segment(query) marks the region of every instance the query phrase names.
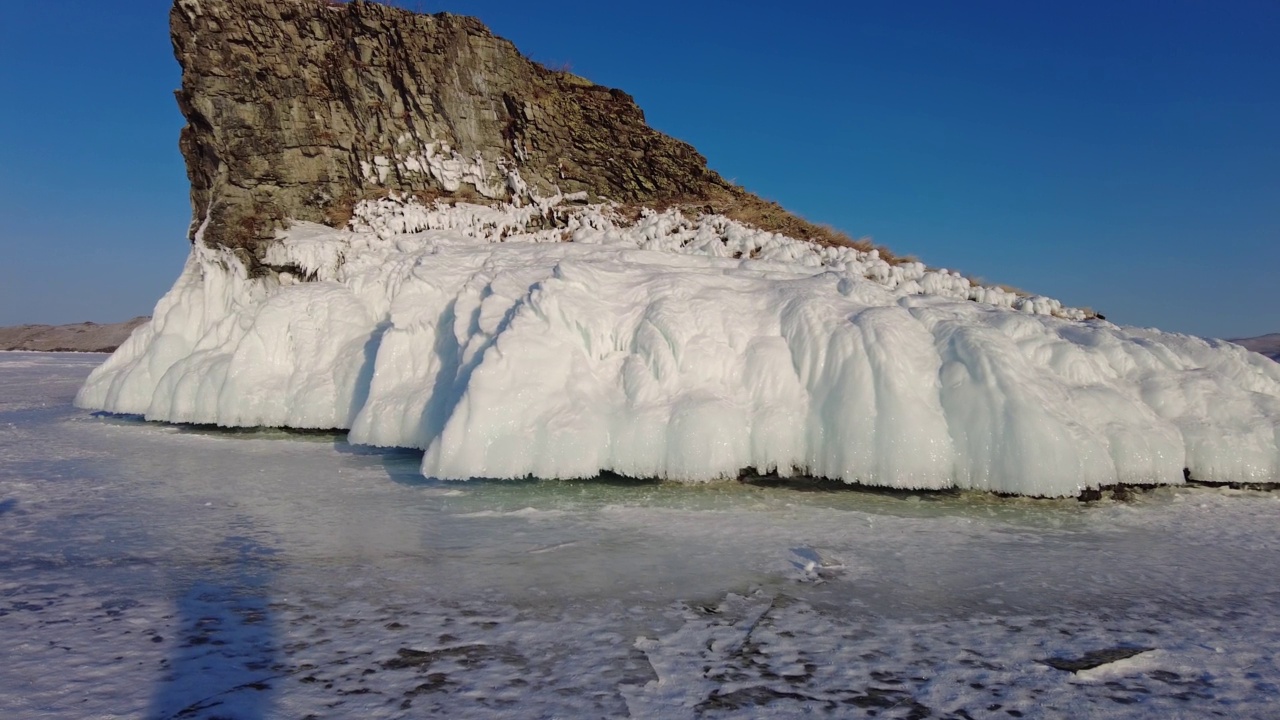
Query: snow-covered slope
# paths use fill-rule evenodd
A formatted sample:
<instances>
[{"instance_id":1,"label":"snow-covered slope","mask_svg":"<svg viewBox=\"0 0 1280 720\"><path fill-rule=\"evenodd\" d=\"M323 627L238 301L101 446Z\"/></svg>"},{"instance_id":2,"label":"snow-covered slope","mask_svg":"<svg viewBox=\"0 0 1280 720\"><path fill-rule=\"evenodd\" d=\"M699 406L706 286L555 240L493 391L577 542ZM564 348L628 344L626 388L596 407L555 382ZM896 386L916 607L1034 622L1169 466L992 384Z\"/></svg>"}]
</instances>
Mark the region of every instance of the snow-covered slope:
<instances>
[{"instance_id":1,"label":"snow-covered slope","mask_svg":"<svg viewBox=\"0 0 1280 720\"><path fill-rule=\"evenodd\" d=\"M265 260L281 270L275 277L251 278L232 255L196 243L183 274L155 310L154 319L90 377L77 399L78 405L169 421L241 426L348 427L354 443L423 448L422 473L439 478L585 477L604 471L694 481L736 476L744 468L906 488L972 488L1039 496L1073 495L1088 487L1121 483L1181 483L1184 469L1207 481L1270 481L1280 478L1280 365L1228 343L1111 325L1047 298L1024 298L916 264L892 265L849 248L821 248L709 215L691 222L675 212L649 213L630 225L604 206L569 207L559 198L518 207L424 206L392 199L361 205L351 232L299 223L280 238Z\"/></svg>"}]
</instances>

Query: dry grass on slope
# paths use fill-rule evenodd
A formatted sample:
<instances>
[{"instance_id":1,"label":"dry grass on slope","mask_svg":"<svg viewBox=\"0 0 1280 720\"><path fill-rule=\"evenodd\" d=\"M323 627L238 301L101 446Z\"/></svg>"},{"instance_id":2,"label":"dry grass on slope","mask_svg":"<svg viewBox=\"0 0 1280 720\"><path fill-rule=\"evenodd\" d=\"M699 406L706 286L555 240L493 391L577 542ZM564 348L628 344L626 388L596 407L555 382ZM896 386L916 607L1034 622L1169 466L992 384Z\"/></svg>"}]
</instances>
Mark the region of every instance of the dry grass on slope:
<instances>
[{"instance_id":1,"label":"dry grass on slope","mask_svg":"<svg viewBox=\"0 0 1280 720\"><path fill-rule=\"evenodd\" d=\"M915 255L899 255L888 248L874 243L868 237L856 238L830 225L814 223L788 211L776 202L763 199L737 187L728 189L714 188L710 197L686 196L673 196L656 201L626 204L618 207L620 214L634 223L645 209L661 212L677 208L686 218L694 219L703 214L719 214L746 225L793 238L812 241L822 246L847 247L863 252L877 251L880 257L891 265L920 262ZM386 196L386 192L377 188L358 198L353 195L332 203L326 213L326 222L332 227L347 227L356 204L361 200L371 200ZM428 206L440 201L456 204L460 202L491 203L469 187L464 185L461 190L453 193L435 189L423 190L410 194L416 201ZM1032 294L1013 286L988 282L977 276L966 275L972 284L995 287L1025 297Z\"/></svg>"},{"instance_id":2,"label":"dry grass on slope","mask_svg":"<svg viewBox=\"0 0 1280 720\"><path fill-rule=\"evenodd\" d=\"M887 248L873 244L868 238L855 239L846 233L829 225L816 224L788 211L776 202L763 199L735 187L725 190L717 189L710 197L674 196L651 202L629 204L619 209L624 216L636 220L644 208L660 211L676 208L687 217L693 218L703 214L719 214L746 225L798 239L812 241L822 246L848 247L863 252L878 251L880 257L891 264L898 264L918 261L914 256L900 256Z\"/></svg>"},{"instance_id":3,"label":"dry grass on slope","mask_svg":"<svg viewBox=\"0 0 1280 720\"><path fill-rule=\"evenodd\" d=\"M742 223L795 238L810 240L824 246L850 247L863 252L877 251L880 257L891 265L920 262L915 255L899 255L888 248L874 243L867 237L855 239L846 233L829 225L815 224L786 210L778 203L761 198L734 187L734 192L726 193L724 198L690 206L681 204L682 210L687 210L718 213ZM1033 295L1017 287L1005 284L989 283L976 276L965 275L973 285L993 286L1020 296L1027 297ZM1087 313L1093 317L1096 313L1086 308Z\"/></svg>"}]
</instances>

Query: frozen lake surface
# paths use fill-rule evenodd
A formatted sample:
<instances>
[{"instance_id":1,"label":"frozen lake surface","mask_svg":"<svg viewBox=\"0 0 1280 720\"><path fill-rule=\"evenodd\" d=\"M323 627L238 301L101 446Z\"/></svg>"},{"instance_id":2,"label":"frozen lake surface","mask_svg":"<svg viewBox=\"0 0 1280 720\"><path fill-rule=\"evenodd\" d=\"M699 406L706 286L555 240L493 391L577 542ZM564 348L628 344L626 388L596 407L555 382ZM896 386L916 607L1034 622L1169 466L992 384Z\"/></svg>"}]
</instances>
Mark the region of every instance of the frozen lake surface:
<instances>
[{"instance_id":1,"label":"frozen lake surface","mask_svg":"<svg viewBox=\"0 0 1280 720\"><path fill-rule=\"evenodd\" d=\"M83 378L104 356L0 353L0 656L0 718L538 717L1274 717L1280 701L1280 494L1194 488L1164 488L1127 503L998 499L982 494L919 495L725 483L694 486L613 480L443 483L419 476L420 454L350 446L342 435L220 430L160 425L77 410L70 403Z\"/></svg>"}]
</instances>

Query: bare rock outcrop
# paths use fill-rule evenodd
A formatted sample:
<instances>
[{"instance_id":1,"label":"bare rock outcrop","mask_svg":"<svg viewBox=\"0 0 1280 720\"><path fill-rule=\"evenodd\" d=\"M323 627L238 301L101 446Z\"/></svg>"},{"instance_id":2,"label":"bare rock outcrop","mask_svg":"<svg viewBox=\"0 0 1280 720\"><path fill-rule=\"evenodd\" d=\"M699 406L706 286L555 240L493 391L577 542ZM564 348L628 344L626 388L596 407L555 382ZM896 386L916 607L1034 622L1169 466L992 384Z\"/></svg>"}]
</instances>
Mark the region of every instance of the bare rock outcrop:
<instances>
[{"instance_id":1,"label":"bare rock outcrop","mask_svg":"<svg viewBox=\"0 0 1280 720\"><path fill-rule=\"evenodd\" d=\"M390 193L502 200L527 188L543 196L574 192L630 204L707 206L768 229L830 242L839 240L830 230L811 225L723 180L690 145L648 128L642 111L628 94L533 62L474 18L448 14L424 15L361 0L344 4L321 0L176 0L170 16L173 47L184 72L178 102L189 123L180 137L191 183L192 236L204 227L204 242L236 249L253 266L267 240L290 219L342 225L357 201Z\"/></svg>"}]
</instances>

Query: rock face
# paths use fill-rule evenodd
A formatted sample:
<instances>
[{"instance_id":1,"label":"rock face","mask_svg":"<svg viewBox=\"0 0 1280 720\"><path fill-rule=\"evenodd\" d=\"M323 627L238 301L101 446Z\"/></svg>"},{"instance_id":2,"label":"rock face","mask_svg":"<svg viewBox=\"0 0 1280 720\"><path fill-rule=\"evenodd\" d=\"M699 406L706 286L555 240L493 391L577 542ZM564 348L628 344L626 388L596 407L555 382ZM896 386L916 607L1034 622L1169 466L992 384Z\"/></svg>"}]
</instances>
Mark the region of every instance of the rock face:
<instances>
[{"instance_id":1,"label":"rock face","mask_svg":"<svg viewBox=\"0 0 1280 720\"><path fill-rule=\"evenodd\" d=\"M804 222L724 181L691 146L649 128L640 109L628 94L534 63L475 19L448 14L422 15L362 0L342 4L321 0L176 0L170 16L173 45L184 74L177 101L189 123L180 137L191 183L192 237L204 226L204 242L236 249L251 266L260 261L263 243L290 219L342 225L356 201L393 192L506 200L527 187L542 196L585 192L588 198L658 205L697 203L796 236L830 240L830 232Z\"/></svg>"}]
</instances>

